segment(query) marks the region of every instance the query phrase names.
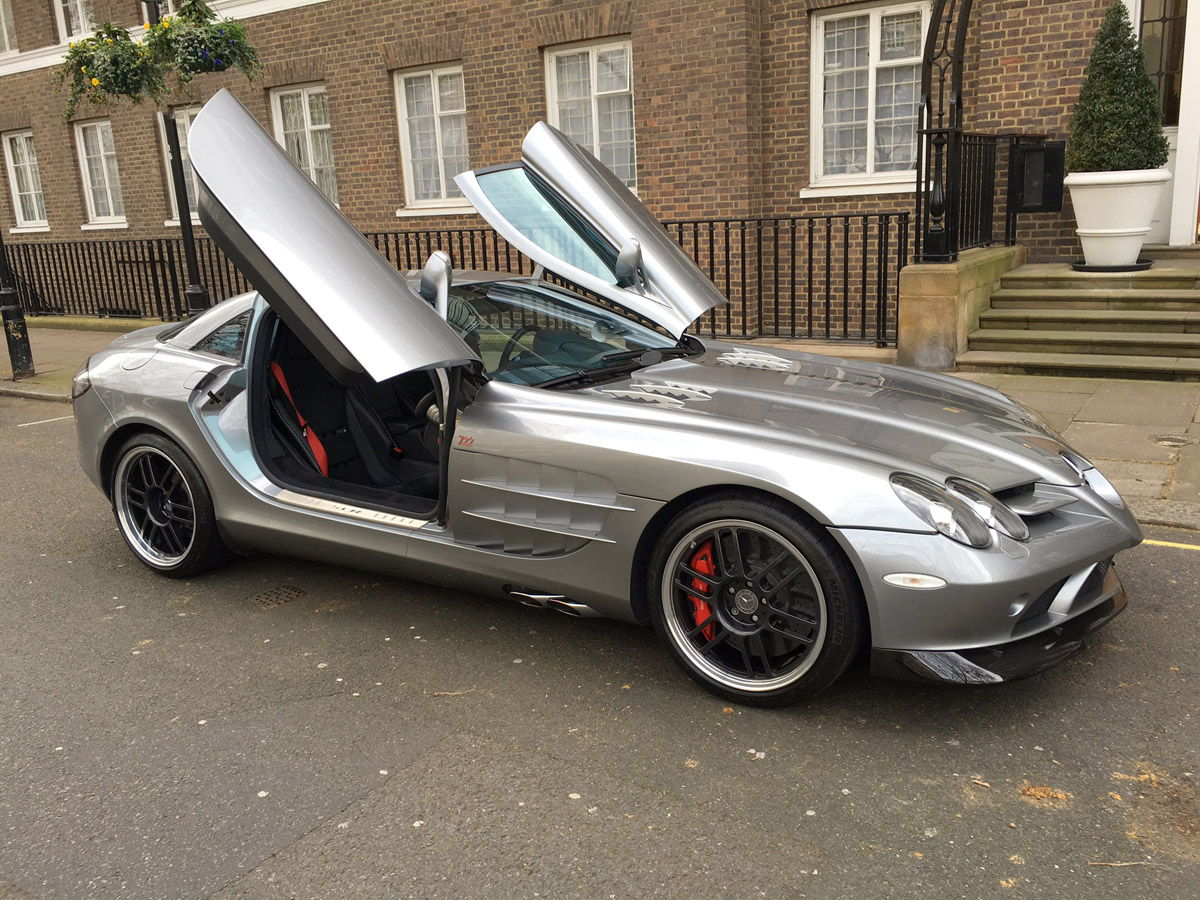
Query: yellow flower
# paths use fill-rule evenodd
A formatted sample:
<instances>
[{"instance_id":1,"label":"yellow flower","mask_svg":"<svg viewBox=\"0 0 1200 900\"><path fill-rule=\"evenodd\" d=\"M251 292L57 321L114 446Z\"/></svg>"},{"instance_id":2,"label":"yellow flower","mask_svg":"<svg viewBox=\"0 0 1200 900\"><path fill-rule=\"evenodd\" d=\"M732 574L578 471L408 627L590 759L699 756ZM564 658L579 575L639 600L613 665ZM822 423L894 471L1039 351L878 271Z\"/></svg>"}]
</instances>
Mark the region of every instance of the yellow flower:
<instances>
[{"instance_id":1,"label":"yellow flower","mask_svg":"<svg viewBox=\"0 0 1200 900\"><path fill-rule=\"evenodd\" d=\"M97 78L92 78L91 82L93 86L98 86L99 82Z\"/></svg>"}]
</instances>

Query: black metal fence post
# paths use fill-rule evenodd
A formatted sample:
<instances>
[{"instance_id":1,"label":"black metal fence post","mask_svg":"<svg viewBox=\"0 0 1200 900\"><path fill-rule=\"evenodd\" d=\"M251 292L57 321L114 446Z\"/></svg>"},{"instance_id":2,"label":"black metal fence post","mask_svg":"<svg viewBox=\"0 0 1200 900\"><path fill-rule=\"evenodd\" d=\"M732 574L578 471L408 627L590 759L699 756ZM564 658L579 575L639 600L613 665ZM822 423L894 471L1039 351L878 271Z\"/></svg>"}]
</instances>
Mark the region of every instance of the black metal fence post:
<instances>
[{"instance_id":1,"label":"black metal fence post","mask_svg":"<svg viewBox=\"0 0 1200 900\"><path fill-rule=\"evenodd\" d=\"M10 267L2 236L0 236L0 311L14 380L33 376L35 372L30 343L23 310L20 304L13 273Z\"/></svg>"},{"instance_id":2,"label":"black metal fence post","mask_svg":"<svg viewBox=\"0 0 1200 900\"><path fill-rule=\"evenodd\" d=\"M187 283L184 293L188 315L194 315L210 307L208 293L200 282L199 268L189 205L180 143L174 117L170 111L161 114L171 159L171 172L183 246Z\"/></svg>"}]
</instances>

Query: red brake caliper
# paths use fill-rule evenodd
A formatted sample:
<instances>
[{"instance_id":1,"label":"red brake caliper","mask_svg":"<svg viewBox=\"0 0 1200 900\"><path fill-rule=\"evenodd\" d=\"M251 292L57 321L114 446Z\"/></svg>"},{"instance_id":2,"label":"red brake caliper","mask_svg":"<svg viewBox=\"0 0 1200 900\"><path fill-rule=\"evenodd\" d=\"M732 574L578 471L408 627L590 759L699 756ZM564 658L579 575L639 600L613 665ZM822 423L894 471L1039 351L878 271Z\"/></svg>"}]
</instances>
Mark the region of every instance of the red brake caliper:
<instances>
[{"instance_id":1,"label":"red brake caliper","mask_svg":"<svg viewBox=\"0 0 1200 900\"><path fill-rule=\"evenodd\" d=\"M690 561L690 565L697 571L705 575L715 575L716 569L713 557L713 544L710 538L701 545ZM688 594L689 598L693 604L695 625L701 626L713 616L712 610L707 602L699 597ZM698 578L692 577L690 586L701 594L708 595L710 590L708 586ZM715 629L715 623L703 626L702 633L707 642L713 640Z\"/></svg>"}]
</instances>

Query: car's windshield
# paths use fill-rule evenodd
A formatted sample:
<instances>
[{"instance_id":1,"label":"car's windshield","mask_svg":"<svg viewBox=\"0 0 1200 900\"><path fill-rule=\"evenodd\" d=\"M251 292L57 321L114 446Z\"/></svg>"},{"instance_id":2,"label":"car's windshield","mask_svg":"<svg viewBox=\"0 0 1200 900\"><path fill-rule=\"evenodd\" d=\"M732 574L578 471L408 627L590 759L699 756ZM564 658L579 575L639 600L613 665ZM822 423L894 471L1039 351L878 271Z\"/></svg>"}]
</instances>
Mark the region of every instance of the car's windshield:
<instances>
[{"instance_id":1,"label":"car's windshield","mask_svg":"<svg viewBox=\"0 0 1200 900\"><path fill-rule=\"evenodd\" d=\"M612 313L567 290L545 282L486 282L452 286L446 320L482 358L487 374L495 380L534 385L612 366L614 355L654 349L675 350L671 337Z\"/></svg>"}]
</instances>

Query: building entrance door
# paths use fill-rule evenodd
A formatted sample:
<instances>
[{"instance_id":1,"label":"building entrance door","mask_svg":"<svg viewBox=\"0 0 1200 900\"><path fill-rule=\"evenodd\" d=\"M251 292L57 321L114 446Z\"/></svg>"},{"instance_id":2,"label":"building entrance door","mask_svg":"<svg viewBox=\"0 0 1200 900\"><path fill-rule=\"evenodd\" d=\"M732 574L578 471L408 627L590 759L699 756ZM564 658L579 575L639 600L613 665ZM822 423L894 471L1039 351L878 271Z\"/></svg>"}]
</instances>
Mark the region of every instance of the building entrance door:
<instances>
[{"instance_id":1,"label":"building entrance door","mask_svg":"<svg viewBox=\"0 0 1200 900\"><path fill-rule=\"evenodd\" d=\"M1197 243L1197 212L1200 207L1200 109L1196 108L1200 99L1200 33L1200 28L1192 28L1190 35L1186 27L1188 0L1136 0L1129 4L1137 22L1148 71L1157 84L1163 111L1163 124L1170 146L1168 166L1174 175L1158 204L1147 243L1185 246Z\"/></svg>"}]
</instances>

